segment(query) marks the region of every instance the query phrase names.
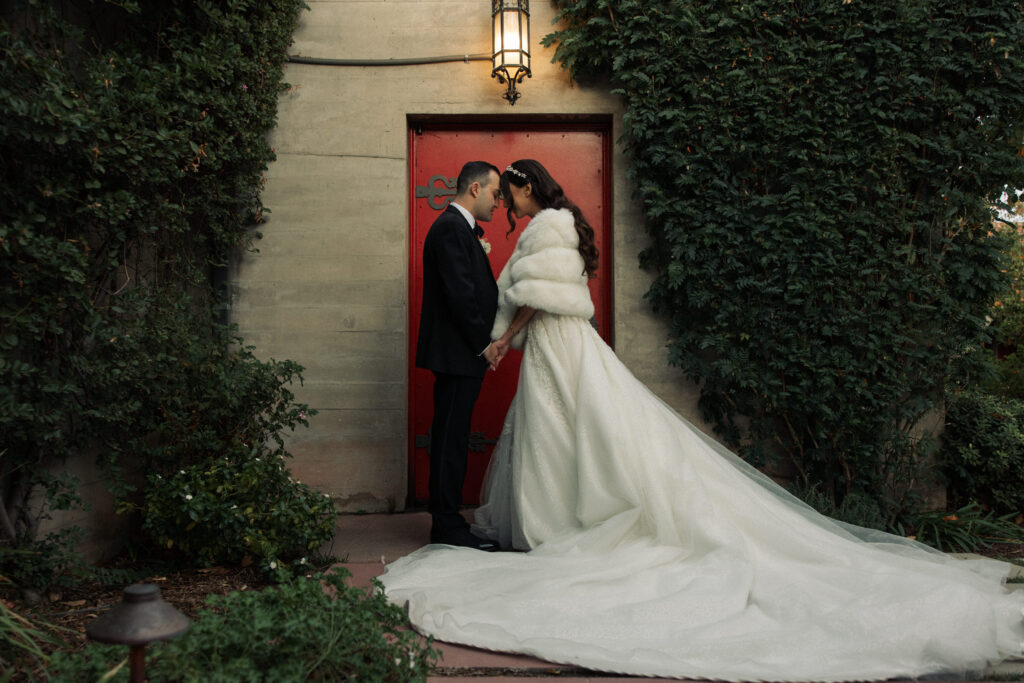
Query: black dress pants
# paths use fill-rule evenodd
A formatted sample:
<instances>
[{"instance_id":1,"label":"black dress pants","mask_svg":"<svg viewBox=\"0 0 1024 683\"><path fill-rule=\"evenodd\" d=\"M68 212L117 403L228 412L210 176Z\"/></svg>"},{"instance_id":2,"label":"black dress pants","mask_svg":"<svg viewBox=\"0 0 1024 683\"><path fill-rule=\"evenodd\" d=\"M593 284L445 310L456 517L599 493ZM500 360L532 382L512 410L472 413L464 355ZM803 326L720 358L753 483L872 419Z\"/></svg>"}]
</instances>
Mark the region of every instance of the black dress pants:
<instances>
[{"instance_id":1,"label":"black dress pants","mask_svg":"<svg viewBox=\"0 0 1024 683\"><path fill-rule=\"evenodd\" d=\"M434 407L430 447L429 510L433 519L431 535L434 541L468 529L468 524L459 512L462 501L462 490L466 474L470 425L475 403L480 392L483 378L434 372L435 380L433 391Z\"/></svg>"}]
</instances>

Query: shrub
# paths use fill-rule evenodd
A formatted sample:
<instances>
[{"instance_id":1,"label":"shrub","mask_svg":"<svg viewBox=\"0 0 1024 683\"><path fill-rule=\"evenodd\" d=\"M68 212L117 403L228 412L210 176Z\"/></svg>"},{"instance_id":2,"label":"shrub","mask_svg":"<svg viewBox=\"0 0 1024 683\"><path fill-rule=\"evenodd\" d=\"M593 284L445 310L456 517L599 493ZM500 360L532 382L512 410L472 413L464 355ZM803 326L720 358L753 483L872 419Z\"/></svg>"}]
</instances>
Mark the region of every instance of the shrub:
<instances>
[{"instance_id":1,"label":"shrub","mask_svg":"<svg viewBox=\"0 0 1024 683\"><path fill-rule=\"evenodd\" d=\"M1020 131L1024 125L1024 17L1018 4L964 4L955 0L865 2L753 0L741 3L631 0L560 0L561 29L544 40L574 77L608 76L625 103L624 130L632 159L630 169L653 242L641 259L657 276L646 297L670 321L669 360L700 386L702 414L751 462L791 460L805 488L816 482L836 501L857 491L883 500L894 478L879 456L941 404L951 362L990 339L985 314L1006 280L1000 270L1002 241L990 235L992 211L1005 186L1024 187Z\"/></svg>"},{"instance_id":2,"label":"shrub","mask_svg":"<svg viewBox=\"0 0 1024 683\"><path fill-rule=\"evenodd\" d=\"M259 360L232 328L213 321L213 310L198 307L185 292L146 293L146 300L137 302L138 315L106 343L96 348L91 359L91 399L114 410L94 414L107 430L122 437L105 443L102 453L108 462L140 460L148 472L167 475L184 465L199 464L220 457L240 446L257 446L277 455L285 455L283 433L308 424L307 418L317 413L295 399L291 386L302 382L302 367L293 361Z\"/></svg>"},{"instance_id":3,"label":"shrub","mask_svg":"<svg viewBox=\"0 0 1024 683\"><path fill-rule=\"evenodd\" d=\"M984 389L995 395L1024 401L1024 343L1018 342L1014 351L997 360L994 365L992 378L984 384Z\"/></svg>"},{"instance_id":4,"label":"shrub","mask_svg":"<svg viewBox=\"0 0 1024 683\"><path fill-rule=\"evenodd\" d=\"M0 680L7 681L18 675L22 676L24 680L34 680L45 668L48 650L64 644L60 637L61 629L39 620L32 620L18 613L14 605L0 599Z\"/></svg>"},{"instance_id":5,"label":"shrub","mask_svg":"<svg viewBox=\"0 0 1024 683\"><path fill-rule=\"evenodd\" d=\"M911 519L911 530L918 541L948 552L972 553L996 543L1018 543L1024 540L1024 530L1013 521L1014 513L998 516L991 511L984 511L979 504L973 501L950 514L943 512L931 512L914 515Z\"/></svg>"},{"instance_id":6,"label":"shrub","mask_svg":"<svg viewBox=\"0 0 1024 683\"><path fill-rule=\"evenodd\" d=\"M317 412L295 401L290 386L301 381L301 366L291 361L258 360L231 328L211 322L212 314L195 316L196 305L184 293L153 294L132 327L97 350L91 361L102 377L92 384L95 402L120 408L102 417L110 431L124 435L101 450L120 498L119 512L142 511L143 531L160 545L201 563L238 561L247 554L254 559L274 560L304 551L313 539L326 540L320 530L333 524L333 509L328 499L290 480L283 464L288 456L282 434L308 424L307 418ZM147 474L141 498L121 471L122 463L139 463ZM292 542L279 536L280 515L296 520ZM252 509L247 517L237 519L231 505ZM196 498L190 506L178 509L186 492Z\"/></svg>"},{"instance_id":7,"label":"shrub","mask_svg":"<svg viewBox=\"0 0 1024 683\"><path fill-rule=\"evenodd\" d=\"M42 538L23 542L15 547L11 544L0 544L0 595L12 595L18 589L73 585L85 570L84 564L74 548L84 535L79 527L71 527L49 533Z\"/></svg>"},{"instance_id":8,"label":"shrub","mask_svg":"<svg viewBox=\"0 0 1024 683\"><path fill-rule=\"evenodd\" d=\"M940 460L942 471L947 481L951 502L959 506L975 499L993 510L998 515L1024 513L1024 401L996 396L975 389L950 395Z\"/></svg>"},{"instance_id":9,"label":"shrub","mask_svg":"<svg viewBox=\"0 0 1024 683\"><path fill-rule=\"evenodd\" d=\"M407 627L403 610L387 602L379 583L370 594L346 584L347 570L340 569L330 574L294 578L275 588L208 597L209 609L200 611L199 619L184 636L148 650L147 674L150 681L195 681L210 682L341 680L395 682L425 680L430 667L439 654ZM125 649L91 644L82 653L60 653L50 662L50 683L96 680L125 657ZM110 681L127 680L127 672L122 668Z\"/></svg>"},{"instance_id":10,"label":"shrub","mask_svg":"<svg viewBox=\"0 0 1024 683\"><path fill-rule=\"evenodd\" d=\"M884 530L888 528L888 520L885 513L877 501L872 497L855 493L846 496L840 504L836 504L834 497L821 491L820 487L816 486L808 489L797 489L795 492L803 501L823 514L837 520L853 525Z\"/></svg>"},{"instance_id":11,"label":"shrub","mask_svg":"<svg viewBox=\"0 0 1024 683\"><path fill-rule=\"evenodd\" d=\"M996 357L993 375L984 385L985 389L997 395L1024 400L1024 202L1019 201L1014 204L1014 222L1008 223L1000 221L995 222L995 231L1006 238L1005 269L1009 277L1008 285L996 298L991 313L995 342L993 352Z\"/></svg>"},{"instance_id":12,"label":"shrub","mask_svg":"<svg viewBox=\"0 0 1024 683\"><path fill-rule=\"evenodd\" d=\"M175 549L204 564L239 563L247 556L260 560L265 568L276 569L286 561L312 554L333 535L336 511L329 497L291 479L282 456L253 449L239 448L223 457L188 466L169 476L149 475L146 490L143 530L160 546Z\"/></svg>"},{"instance_id":13,"label":"shrub","mask_svg":"<svg viewBox=\"0 0 1024 683\"><path fill-rule=\"evenodd\" d=\"M309 552L331 538L335 511L329 498L291 480L285 466L288 455L282 434L304 424L315 411L295 402L290 386L301 381L301 366L291 361L260 361L231 328L210 322L210 317L194 315L195 305L181 293L153 304L131 329L98 351L92 362L108 378L93 385L112 394L98 401L122 407L107 423L125 435L102 451L120 496L119 512L142 511L142 529L155 544L201 564L238 562L245 558L278 563ZM126 477L118 476L120 463L140 462L147 473L141 499Z\"/></svg>"}]
</instances>

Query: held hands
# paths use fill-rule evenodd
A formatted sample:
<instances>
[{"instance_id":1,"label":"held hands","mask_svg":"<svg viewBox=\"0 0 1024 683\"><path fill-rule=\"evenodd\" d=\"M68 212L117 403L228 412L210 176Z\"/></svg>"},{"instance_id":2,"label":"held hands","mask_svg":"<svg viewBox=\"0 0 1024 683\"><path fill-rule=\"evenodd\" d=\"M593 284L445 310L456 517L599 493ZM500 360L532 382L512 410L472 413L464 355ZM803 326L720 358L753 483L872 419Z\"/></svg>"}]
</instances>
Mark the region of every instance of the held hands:
<instances>
[{"instance_id":1,"label":"held hands","mask_svg":"<svg viewBox=\"0 0 1024 683\"><path fill-rule=\"evenodd\" d=\"M500 362L508 352L512 340L523 327L528 324L537 310L527 306L521 306L516 312L511 323L499 339L492 341L485 351L484 355L490 365L490 370L496 370Z\"/></svg>"},{"instance_id":2,"label":"held hands","mask_svg":"<svg viewBox=\"0 0 1024 683\"><path fill-rule=\"evenodd\" d=\"M485 351L484 356L488 362L491 370L496 370L502 359L507 355L509 348L509 341L506 334L499 339L491 342Z\"/></svg>"},{"instance_id":3,"label":"held hands","mask_svg":"<svg viewBox=\"0 0 1024 683\"><path fill-rule=\"evenodd\" d=\"M502 337L492 343L495 345L499 358L499 360L505 357L508 353L510 344L506 334Z\"/></svg>"},{"instance_id":4,"label":"held hands","mask_svg":"<svg viewBox=\"0 0 1024 683\"><path fill-rule=\"evenodd\" d=\"M489 366L489 370L495 371L505 353L499 353L498 348L498 343L493 341L492 341L485 350L483 355Z\"/></svg>"}]
</instances>

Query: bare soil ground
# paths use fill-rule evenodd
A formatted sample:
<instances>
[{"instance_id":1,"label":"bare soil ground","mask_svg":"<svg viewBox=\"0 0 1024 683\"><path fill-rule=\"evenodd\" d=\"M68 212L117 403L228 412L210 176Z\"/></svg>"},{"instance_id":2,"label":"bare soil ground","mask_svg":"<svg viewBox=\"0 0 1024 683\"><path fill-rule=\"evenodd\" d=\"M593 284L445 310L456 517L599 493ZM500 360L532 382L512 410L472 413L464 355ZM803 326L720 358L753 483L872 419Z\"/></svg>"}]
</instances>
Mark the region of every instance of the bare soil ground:
<instances>
[{"instance_id":1,"label":"bare soil ground","mask_svg":"<svg viewBox=\"0 0 1024 683\"><path fill-rule=\"evenodd\" d=\"M197 618L198 612L206 607L205 600L211 594L225 595L233 591L260 590L268 585L261 572L253 567L213 567L208 568L178 569L137 576L136 580L105 583L91 580L82 582L71 588L52 589L42 596L32 605L5 599L5 603L14 613L30 620L40 627L48 623L55 628L46 631L60 638L57 644L46 641L38 643L44 652L52 652L58 649L72 651L82 648L87 644L86 627L120 601L127 583L150 583L159 587L162 597L193 620ZM47 680L39 664L29 660L21 661L21 668L11 673L13 682ZM5 673L0 665L0 674Z\"/></svg>"},{"instance_id":2,"label":"bare soil ground","mask_svg":"<svg viewBox=\"0 0 1024 683\"><path fill-rule=\"evenodd\" d=\"M267 585L260 572L252 567L219 567L184 569L143 577L137 582L155 584L160 590L162 597L194 621L200 609L206 608L205 601L210 594L226 595L232 591L259 590ZM71 588L51 591L32 612L69 631L64 636L73 648L83 646L86 642L85 630L89 623L97 618L122 599L124 585L106 585L92 580Z\"/></svg>"}]
</instances>

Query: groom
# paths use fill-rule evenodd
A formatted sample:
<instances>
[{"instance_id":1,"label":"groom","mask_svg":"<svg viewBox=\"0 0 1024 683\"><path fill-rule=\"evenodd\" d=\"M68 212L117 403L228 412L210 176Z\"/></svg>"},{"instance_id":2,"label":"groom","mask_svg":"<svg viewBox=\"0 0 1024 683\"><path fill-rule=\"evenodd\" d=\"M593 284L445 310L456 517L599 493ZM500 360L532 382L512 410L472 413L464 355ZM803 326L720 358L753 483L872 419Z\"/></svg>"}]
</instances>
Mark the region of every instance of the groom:
<instances>
[{"instance_id":1,"label":"groom","mask_svg":"<svg viewBox=\"0 0 1024 683\"><path fill-rule=\"evenodd\" d=\"M423 297L415 366L431 370L435 377L433 396L434 409L430 448L429 509L432 516L431 542L497 551L497 545L474 536L460 512L462 489L466 473L470 421L486 370L495 368L501 359L489 336L496 314L498 290L490 264L479 239L483 234L476 221L490 221L500 197L498 168L486 162L474 161L464 165L457 179L456 194L452 202L433 223L425 239L423 253Z\"/></svg>"}]
</instances>

